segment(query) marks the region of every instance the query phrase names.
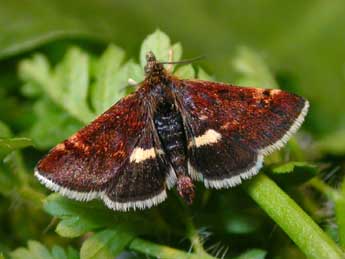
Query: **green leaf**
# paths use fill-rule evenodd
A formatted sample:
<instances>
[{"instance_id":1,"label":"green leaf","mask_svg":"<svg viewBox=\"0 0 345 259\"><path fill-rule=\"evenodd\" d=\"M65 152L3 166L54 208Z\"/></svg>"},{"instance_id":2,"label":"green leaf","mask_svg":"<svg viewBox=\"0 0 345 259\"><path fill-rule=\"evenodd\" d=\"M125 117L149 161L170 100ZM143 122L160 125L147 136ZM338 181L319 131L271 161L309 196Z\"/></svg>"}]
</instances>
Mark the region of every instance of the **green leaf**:
<instances>
[{"instance_id":1,"label":"green leaf","mask_svg":"<svg viewBox=\"0 0 345 259\"><path fill-rule=\"evenodd\" d=\"M28 146L32 145L31 140L24 138L11 138L1 139L0 137L0 159L2 160L0 163L0 193L4 196L12 199L18 201L30 202L32 206L33 205L40 207L43 194L31 188L30 183L30 176L26 170L26 166L25 165L19 149ZM9 128L4 124L0 122L0 132L4 136L9 137L12 135Z\"/></svg>"},{"instance_id":2,"label":"green leaf","mask_svg":"<svg viewBox=\"0 0 345 259\"><path fill-rule=\"evenodd\" d=\"M67 250L67 255L68 259L78 259L80 258L79 253L78 251L73 248L69 246Z\"/></svg>"},{"instance_id":3,"label":"green leaf","mask_svg":"<svg viewBox=\"0 0 345 259\"><path fill-rule=\"evenodd\" d=\"M97 114L100 114L116 103L116 102L126 94L126 89L125 89L128 84L128 79L130 78L138 82L142 82L143 78L142 70L140 66L132 61L128 61L122 66L115 69L110 68L115 64L109 65L110 62L104 66L100 64L98 69L96 73L98 79L93 87L93 93L91 97ZM114 60L115 56L110 60ZM104 96L99 96L102 94Z\"/></svg>"},{"instance_id":4,"label":"green leaf","mask_svg":"<svg viewBox=\"0 0 345 259\"><path fill-rule=\"evenodd\" d=\"M30 252L26 249L23 248L19 248L17 249L11 253L11 259L21 259L32 258Z\"/></svg>"},{"instance_id":5,"label":"green leaf","mask_svg":"<svg viewBox=\"0 0 345 259\"><path fill-rule=\"evenodd\" d=\"M23 248L20 248L11 253L12 258L15 259L24 259L28 258L43 259L54 259L50 253L48 249L38 242L36 241L28 241L28 247L27 249Z\"/></svg>"},{"instance_id":6,"label":"green leaf","mask_svg":"<svg viewBox=\"0 0 345 259\"><path fill-rule=\"evenodd\" d=\"M98 207L94 207L91 203L92 212L90 212L90 208L86 207L83 203L67 199L58 194L52 194L45 200L44 205L44 209L50 214L58 217L62 219L58 224L56 230L58 234L62 236L71 238L75 237L80 236L85 233L93 230L107 225L110 220L111 223L111 215L104 209Z\"/></svg>"},{"instance_id":7,"label":"green leaf","mask_svg":"<svg viewBox=\"0 0 345 259\"><path fill-rule=\"evenodd\" d=\"M62 107L66 107L69 113L73 115L76 118L81 118L84 122L88 122L95 117L94 115L90 110L87 104L87 100L89 81L89 58L86 53L77 48L69 49L64 58L63 62L58 65L55 70L55 82L50 86L48 83L43 85L47 87L53 87L53 89L47 89L47 91L54 92L52 96L55 100L55 102L60 103Z\"/></svg>"},{"instance_id":8,"label":"green leaf","mask_svg":"<svg viewBox=\"0 0 345 259\"><path fill-rule=\"evenodd\" d=\"M282 174L291 173L298 169L305 170L313 172L317 169L315 165L305 162L300 162L293 161L277 166L273 167L272 172L278 174Z\"/></svg>"},{"instance_id":9,"label":"green leaf","mask_svg":"<svg viewBox=\"0 0 345 259\"><path fill-rule=\"evenodd\" d=\"M105 207L102 203L97 201L87 202L80 202L68 199L56 193L54 193L47 197L43 205L45 212L62 220L58 223L56 231L60 235L66 237L76 237L91 231L107 227L112 227L117 224L121 224L123 229L127 228L127 229L135 232L144 233L150 232L152 235L152 229L154 226L159 233L161 225L154 223L154 219L154 214L147 213L133 212L129 214L113 211ZM153 217L152 221L147 221L150 217Z\"/></svg>"},{"instance_id":10,"label":"green leaf","mask_svg":"<svg viewBox=\"0 0 345 259\"><path fill-rule=\"evenodd\" d=\"M69 247L67 251L67 254L64 249L59 246L54 245L51 251L51 252L43 245L40 243L36 241L28 241L28 247L26 248L19 248L10 253L11 259L45 259L77 259L78 257L78 253L74 249Z\"/></svg>"},{"instance_id":11,"label":"green leaf","mask_svg":"<svg viewBox=\"0 0 345 259\"><path fill-rule=\"evenodd\" d=\"M267 88L279 88L268 67L263 60L261 56L256 53L248 48L242 47L238 49L237 54L233 60L233 64L234 68L241 76L237 83L240 85L247 86Z\"/></svg>"},{"instance_id":12,"label":"green leaf","mask_svg":"<svg viewBox=\"0 0 345 259\"><path fill-rule=\"evenodd\" d=\"M125 54L123 50L118 47L114 45L110 45L102 55L97 62L94 73L95 73L96 81L95 85L93 87L93 92L91 96L91 101L95 110L97 114L104 112L110 105L114 104L117 98L113 98L117 95L113 92L118 92L126 85L117 85L116 76L124 60ZM121 92L124 93L124 91Z\"/></svg>"},{"instance_id":13,"label":"green leaf","mask_svg":"<svg viewBox=\"0 0 345 259\"><path fill-rule=\"evenodd\" d=\"M190 65L185 65L180 67L176 70L174 74L179 77L183 79L191 79L195 78L195 71L192 65L188 64Z\"/></svg>"},{"instance_id":14,"label":"green leaf","mask_svg":"<svg viewBox=\"0 0 345 259\"><path fill-rule=\"evenodd\" d=\"M36 54L30 59L25 59L20 62L18 71L19 73L19 77L23 80L27 81L31 84L29 88L34 88L32 89L22 91L27 94L25 96L31 96L33 92L37 93L40 89L34 89L40 87L37 85L40 84L50 83L49 79L51 76L51 68L48 59L44 55L40 54ZM54 95L56 88L50 87L52 88L46 88L49 92L52 91L51 95ZM37 84L32 84L34 82Z\"/></svg>"},{"instance_id":15,"label":"green leaf","mask_svg":"<svg viewBox=\"0 0 345 259\"><path fill-rule=\"evenodd\" d=\"M15 150L24 148L30 146L34 145L33 144L31 139L22 137L19 137L15 138L0 138L0 149L5 150L8 152Z\"/></svg>"},{"instance_id":16,"label":"green leaf","mask_svg":"<svg viewBox=\"0 0 345 259\"><path fill-rule=\"evenodd\" d=\"M233 259L262 259L266 258L267 252L265 250L259 249L251 249L238 256Z\"/></svg>"},{"instance_id":17,"label":"green leaf","mask_svg":"<svg viewBox=\"0 0 345 259\"><path fill-rule=\"evenodd\" d=\"M88 221L89 220L81 219L80 217L74 216L76 217L69 217L66 219L61 220L56 227L56 231L60 236L69 238L73 238L81 236L87 232L99 227L99 225L95 225Z\"/></svg>"},{"instance_id":18,"label":"green leaf","mask_svg":"<svg viewBox=\"0 0 345 259\"><path fill-rule=\"evenodd\" d=\"M67 138L81 128L83 124L67 113L62 110L62 109L47 98L40 98L34 105L33 110L36 116L36 120L32 127L27 132L28 136L31 137L34 142L36 147L42 149L48 149Z\"/></svg>"},{"instance_id":19,"label":"green leaf","mask_svg":"<svg viewBox=\"0 0 345 259\"><path fill-rule=\"evenodd\" d=\"M180 44L179 43L172 45L171 44L169 37L163 32L159 30L157 30L153 33L146 37L141 46L140 55L140 63L143 69L146 64L146 56L147 52L152 51L155 55L158 61L169 61L169 51L173 50L173 61L179 61L182 55L182 48Z\"/></svg>"},{"instance_id":20,"label":"green leaf","mask_svg":"<svg viewBox=\"0 0 345 259\"><path fill-rule=\"evenodd\" d=\"M128 234L127 232L123 232L119 230L108 229L97 233L91 237L86 240L83 244L80 251L81 259L112 259L121 253L133 238L132 235Z\"/></svg>"},{"instance_id":21,"label":"green leaf","mask_svg":"<svg viewBox=\"0 0 345 259\"><path fill-rule=\"evenodd\" d=\"M75 118L83 122L89 122L94 116L87 104L87 100L89 81L89 60L88 55L77 48L71 48L66 54L62 62L58 65L54 71L51 71L49 64L45 57L39 54L30 59L22 61L19 67L19 74L22 79L39 85L42 89L54 102L67 111Z\"/></svg>"},{"instance_id":22,"label":"green leaf","mask_svg":"<svg viewBox=\"0 0 345 259\"><path fill-rule=\"evenodd\" d=\"M306 162L300 162L293 161L278 165L272 166L272 178L276 181L283 186L291 186L293 187L298 186L306 182L316 176L318 172L318 168L316 165Z\"/></svg>"},{"instance_id":23,"label":"green leaf","mask_svg":"<svg viewBox=\"0 0 345 259\"><path fill-rule=\"evenodd\" d=\"M203 80L210 81L214 81L214 78L208 74L205 70L200 67L198 67L198 74L197 78Z\"/></svg>"},{"instance_id":24,"label":"green leaf","mask_svg":"<svg viewBox=\"0 0 345 259\"><path fill-rule=\"evenodd\" d=\"M62 248L58 246L54 245L52 248L51 254L52 252L52 257L55 259L68 259L68 258L63 248Z\"/></svg>"},{"instance_id":25,"label":"green leaf","mask_svg":"<svg viewBox=\"0 0 345 259\"><path fill-rule=\"evenodd\" d=\"M0 158L1 160L5 158L9 153L12 154L11 152L33 145L32 140L28 138L21 137L13 138L11 138L7 137L11 135L11 133L9 129L8 129L6 125L0 122ZM2 134L5 137L1 137ZM11 157L8 157L8 159L11 159ZM0 176L0 180L2 177L4 176ZM1 167L0 170L1 172Z\"/></svg>"}]
</instances>

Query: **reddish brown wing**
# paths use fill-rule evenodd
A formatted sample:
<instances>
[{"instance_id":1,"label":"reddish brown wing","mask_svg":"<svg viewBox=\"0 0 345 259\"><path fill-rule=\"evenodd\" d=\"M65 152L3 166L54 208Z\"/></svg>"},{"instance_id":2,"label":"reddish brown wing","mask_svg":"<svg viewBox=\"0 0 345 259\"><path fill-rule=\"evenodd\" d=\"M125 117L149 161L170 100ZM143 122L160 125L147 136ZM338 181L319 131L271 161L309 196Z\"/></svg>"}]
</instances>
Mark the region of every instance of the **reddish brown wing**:
<instances>
[{"instance_id":1,"label":"reddish brown wing","mask_svg":"<svg viewBox=\"0 0 345 259\"><path fill-rule=\"evenodd\" d=\"M107 206L115 210L127 210L131 208L140 208L149 207L161 201L166 197L165 188L165 180L168 170L163 158L157 155L157 159L152 159L152 151L145 161L131 161L131 156L136 147L143 148L138 151L152 150L156 152L159 148L152 135L152 123L149 114L149 103L137 92L120 101L90 124L51 150L48 155L37 164L35 173L41 182L54 191L58 191L67 197L79 200L90 200L98 197L103 199ZM142 153L137 152L137 160Z\"/></svg>"},{"instance_id":2,"label":"reddish brown wing","mask_svg":"<svg viewBox=\"0 0 345 259\"><path fill-rule=\"evenodd\" d=\"M300 126L307 112L309 105L307 101L300 97L282 90L239 87L225 84L194 80L184 80L180 83L176 82L175 90L181 111L183 115L189 142L190 173L195 178L204 178L205 186L219 188L233 186L240 183L242 179L248 178L256 174L262 166L263 156L283 146L289 138Z\"/></svg>"}]
</instances>

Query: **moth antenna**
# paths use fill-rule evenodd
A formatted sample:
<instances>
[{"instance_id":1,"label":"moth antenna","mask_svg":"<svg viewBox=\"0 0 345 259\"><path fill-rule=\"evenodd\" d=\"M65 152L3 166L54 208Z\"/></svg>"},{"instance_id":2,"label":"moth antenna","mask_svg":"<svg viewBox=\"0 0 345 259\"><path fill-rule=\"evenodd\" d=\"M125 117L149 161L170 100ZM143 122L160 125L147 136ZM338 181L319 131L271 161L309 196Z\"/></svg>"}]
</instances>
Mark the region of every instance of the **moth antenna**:
<instances>
[{"instance_id":1,"label":"moth antenna","mask_svg":"<svg viewBox=\"0 0 345 259\"><path fill-rule=\"evenodd\" d=\"M179 61L174 61L160 62L157 63L161 64L173 64L171 65L176 64L190 64L192 63L206 58L205 54L200 56L194 58L188 59L187 59Z\"/></svg>"}]
</instances>

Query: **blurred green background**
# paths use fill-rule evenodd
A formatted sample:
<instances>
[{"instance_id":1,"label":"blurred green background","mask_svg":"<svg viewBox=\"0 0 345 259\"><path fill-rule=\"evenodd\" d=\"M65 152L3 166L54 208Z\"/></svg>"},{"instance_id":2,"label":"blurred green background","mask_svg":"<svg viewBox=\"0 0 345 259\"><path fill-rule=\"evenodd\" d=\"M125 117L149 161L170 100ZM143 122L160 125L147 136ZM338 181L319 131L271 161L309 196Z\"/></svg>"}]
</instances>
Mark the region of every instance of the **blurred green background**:
<instances>
[{"instance_id":1,"label":"blurred green background","mask_svg":"<svg viewBox=\"0 0 345 259\"><path fill-rule=\"evenodd\" d=\"M345 1L337 0L275 1L271 0L217 1L178 0L170 1L144 1L86 0L82 1L52 0L0 0L0 138L9 138L15 136L33 138L35 147L26 148L22 153L3 151L0 144L0 158L5 161L0 166L0 251L9 252L19 246L25 246L28 239L35 239L47 244L54 244L80 246L80 241L67 241L53 233L51 225L56 225L38 204L43 199L45 190L32 177L32 170L36 162L50 147L82 126L84 121L63 110L47 96L27 74L34 78L36 72L48 65L39 59L31 63L23 63L38 52L43 53L54 66L61 63L66 52L72 45L80 47L85 53L75 50L68 59L73 61L73 57L90 58L90 69L111 42L125 51L127 59L133 58L138 62L141 43L146 36L159 29L168 34L173 43L180 42L183 47L183 60L205 54L206 58L197 64L216 80L231 83L241 82L241 70L236 62L239 56L254 52L259 58L258 73L272 74L279 87L298 94L310 100L311 108L304 125L304 134L300 142L303 152L295 142L288 147L292 150L287 157L302 161L307 160L320 164L319 169L328 173L327 181L338 188L345 166ZM281 258L304 258L302 254L282 232L273 235L275 224L246 197L239 190L229 193L225 191L211 197L210 211L217 211L212 215L201 215L200 225L217 221L222 207L229 206L230 211L219 224L219 237L234 245L235 254L249 247L263 247L273 254L285 254ZM310 175L301 180L295 175L288 179L282 176L283 181L279 182L323 228L329 234L336 239L334 219L334 213L328 214L321 202L330 203L324 196L301 192L291 191L290 186L302 185ZM286 152L270 159L276 163L286 162ZM165 243L187 247L174 239L168 237ZM26 146L29 140L19 140L18 145ZM263 235L248 236L255 231ZM166 217L172 214L164 207ZM272 87L264 84L255 87ZM308 166L301 165L304 172ZM242 215L243 209L250 213ZM268 235L270 240L261 240ZM35 219L28 225L28 219Z\"/></svg>"}]
</instances>

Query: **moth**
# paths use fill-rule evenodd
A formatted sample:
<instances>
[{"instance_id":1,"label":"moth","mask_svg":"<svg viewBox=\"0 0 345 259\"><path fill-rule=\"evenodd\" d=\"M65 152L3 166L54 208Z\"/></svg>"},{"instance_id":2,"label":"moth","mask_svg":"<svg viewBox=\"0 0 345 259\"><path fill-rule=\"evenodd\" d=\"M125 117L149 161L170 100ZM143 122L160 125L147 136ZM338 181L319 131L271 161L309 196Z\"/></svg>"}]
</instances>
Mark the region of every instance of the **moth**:
<instances>
[{"instance_id":1,"label":"moth","mask_svg":"<svg viewBox=\"0 0 345 259\"><path fill-rule=\"evenodd\" d=\"M164 201L167 196L167 190L175 186L179 195L188 203L192 203L195 195L193 181L202 181L207 188L227 188L235 186L257 174L262 167L264 156L282 147L301 125L307 113L309 105L308 101L296 95L282 90L241 87L221 83L198 80L182 80L169 73L155 57L151 51L146 54L145 79L137 88L135 92L123 98L91 123L52 149L36 166L35 174L39 181L52 190L72 199L86 201L99 198L111 209L121 211L149 208Z\"/></svg>"}]
</instances>

